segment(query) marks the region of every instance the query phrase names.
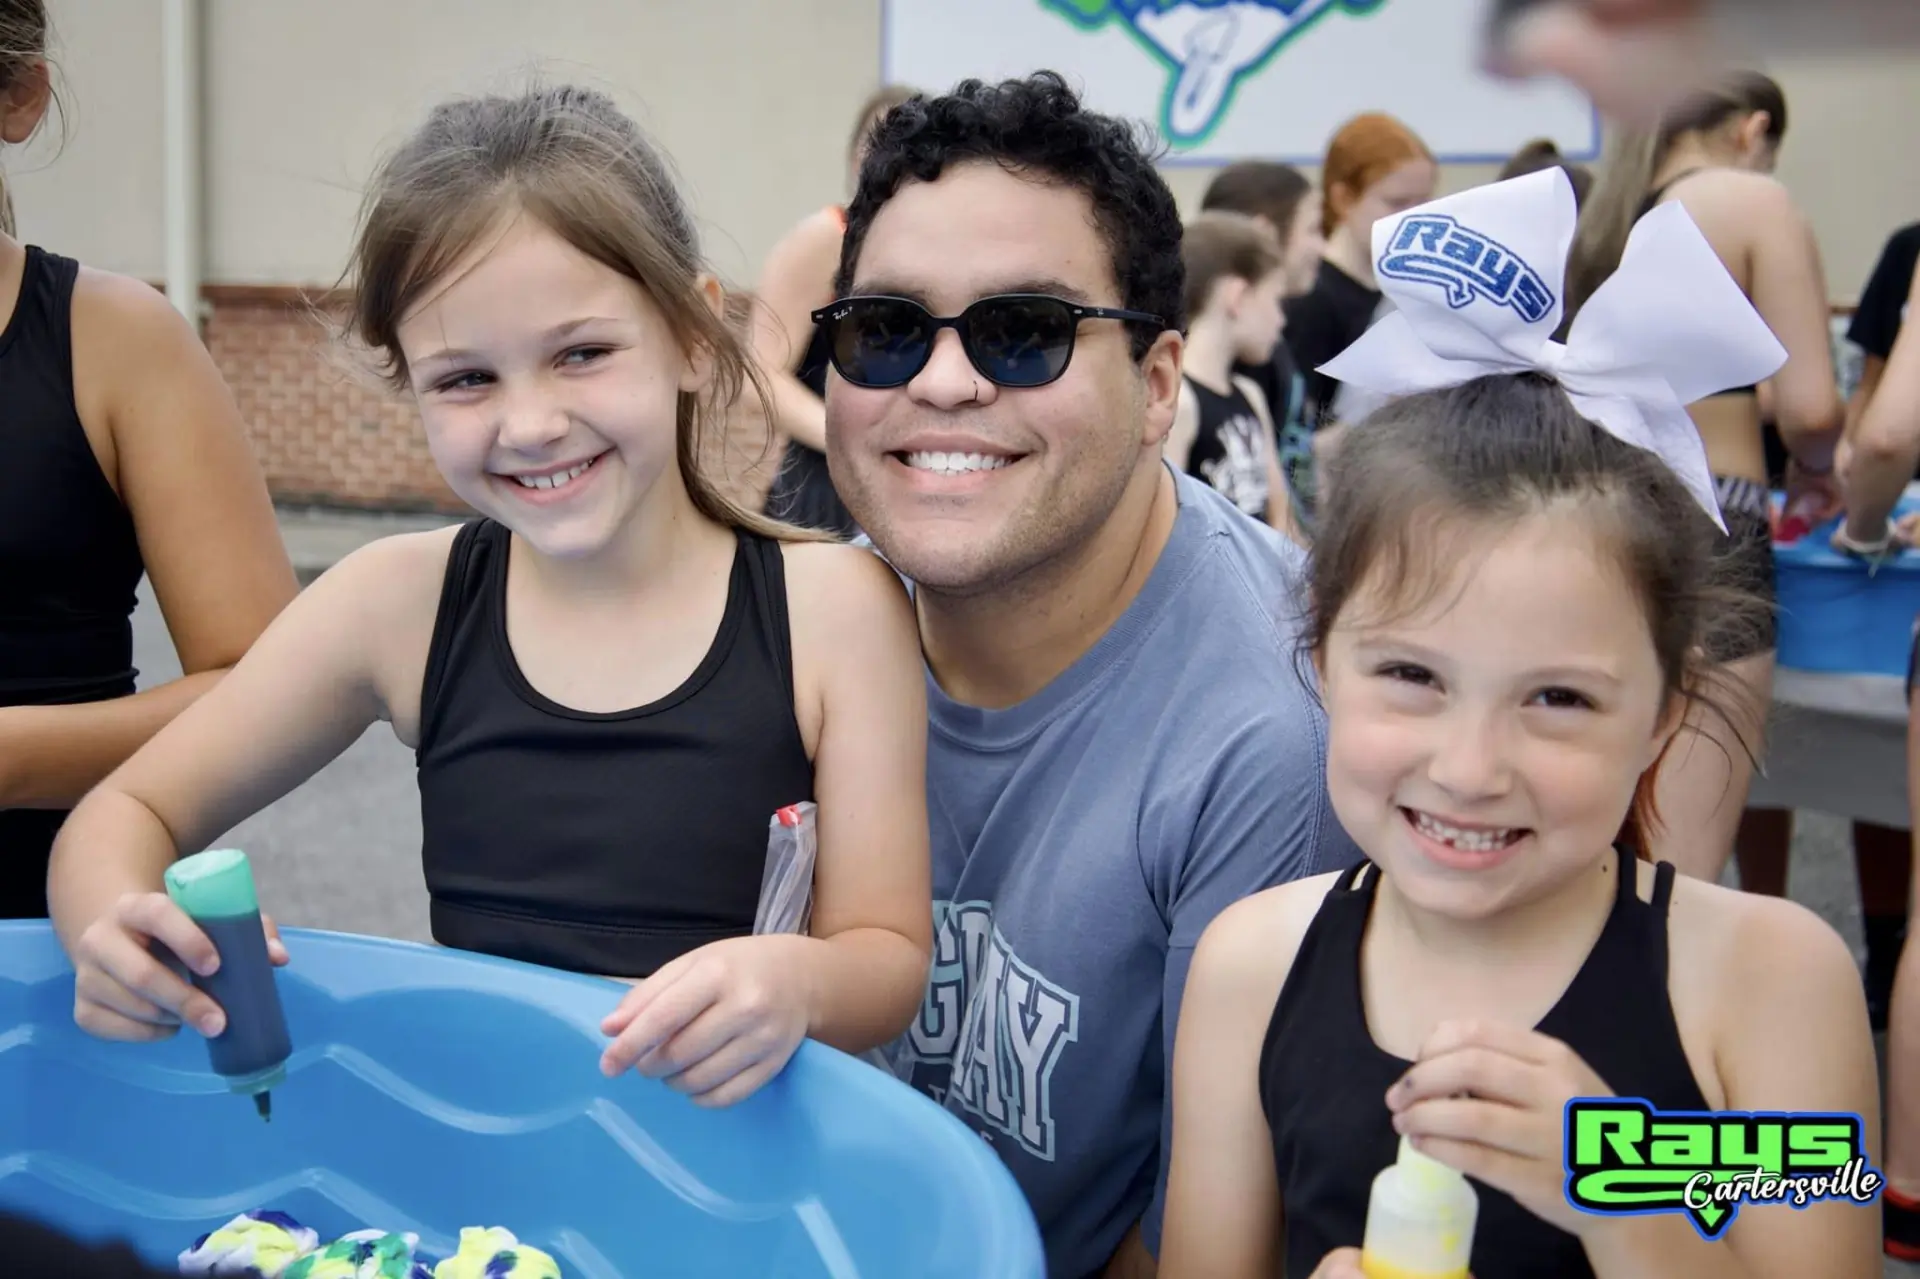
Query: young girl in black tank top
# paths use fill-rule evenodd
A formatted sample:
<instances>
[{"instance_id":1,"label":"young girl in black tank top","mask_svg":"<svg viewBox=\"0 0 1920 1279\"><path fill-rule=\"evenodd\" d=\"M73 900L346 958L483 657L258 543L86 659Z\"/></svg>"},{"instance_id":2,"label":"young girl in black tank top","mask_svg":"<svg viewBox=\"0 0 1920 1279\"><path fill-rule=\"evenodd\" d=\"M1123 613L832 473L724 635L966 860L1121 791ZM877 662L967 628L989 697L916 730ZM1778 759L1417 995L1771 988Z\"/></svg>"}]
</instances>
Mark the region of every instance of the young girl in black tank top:
<instances>
[{"instance_id":1,"label":"young girl in black tank top","mask_svg":"<svg viewBox=\"0 0 1920 1279\"><path fill-rule=\"evenodd\" d=\"M16 239L4 180L0 178L0 918L44 918L49 851L71 805L223 676L297 592L297 582L275 525L272 505L235 404L194 327L145 282L101 271ZM45 49L49 21L43 0L0 0L0 145L27 142L43 123L53 97ZM132 621L143 576L148 578L180 661L182 677L137 688Z\"/></svg>"},{"instance_id":2,"label":"young girl in black tank top","mask_svg":"<svg viewBox=\"0 0 1920 1279\"><path fill-rule=\"evenodd\" d=\"M1286 487L1278 465L1278 438L1264 394L1250 379L1232 374L1236 364L1261 364L1270 359L1281 332L1280 299L1286 283L1282 251L1271 229L1247 215L1218 211L1203 213L1185 228L1182 241L1188 322L1181 391L1164 455L1171 464L1207 482L1246 516L1287 527Z\"/></svg>"},{"instance_id":3,"label":"young girl in black tank top","mask_svg":"<svg viewBox=\"0 0 1920 1279\"><path fill-rule=\"evenodd\" d=\"M1337 455L1314 541L1308 640L1328 714L1327 778L1334 809L1369 861L1352 870L1273 888L1223 911L1197 947L1177 1034L1172 1147L1161 1275L1358 1277L1373 1178L1394 1161L1400 1139L1467 1176L1479 1202L1469 1270L1477 1277L1877 1276L1877 1210L1847 1198L1801 1207L1753 1204L1706 1223L1668 1202L1629 1216L1576 1207L1564 1143L1573 1098L1635 1098L1663 1111L1820 1112L1853 1115L1870 1166L1877 1146L1875 1068L1861 991L1845 944L1798 904L1732 892L1635 859L1654 823L1650 780L1691 699L1707 697L1697 649L1710 617L1753 604L1711 586L1713 494L1698 439L1671 398L1640 401L1609 360L1641 377L1671 348L1690 351L1700 381L1764 376L1779 349L1679 210L1650 221L1644 260L1630 260L1558 352L1544 346L1557 308L1480 297L1458 307L1442 266L1491 241L1555 295L1562 274L1541 249L1572 223L1572 188L1553 170L1416 209L1464 238L1447 255L1381 262L1397 315L1332 365L1342 381L1402 396L1354 429ZM1646 266L1676 295L1700 299L1698 316L1648 320ZM1475 350L1482 363L1442 365L1430 353Z\"/></svg>"},{"instance_id":4,"label":"young girl in black tank top","mask_svg":"<svg viewBox=\"0 0 1920 1279\"><path fill-rule=\"evenodd\" d=\"M856 1053L893 1039L917 1010L929 960L924 675L905 591L879 559L734 508L696 466L703 430L719 429L747 366L660 158L605 96L566 86L445 105L380 171L355 253L353 329L416 400L440 472L480 517L460 529L386 539L357 552L301 595L229 679L77 808L53 854L52 909L78 969L80 1024L109 1037L152 1038L178 1017L215 1034L221 1011L145 956L155 938L193 965L210 957L206 938L158 892L165 867L293 787L382 718L418 753L425 872L436 940L451 946L639 982L623 1001L609 995L603 1070L641 1069L712 1105L737 1101L774 1075L807 1035ZM810 800L818 805L818 856L809 936L753 936L771 823L780 808Z\"/></svg>"},{"instance_id":5,"label":"young girl in black tank top","mask_svg":"<svg viewBox=\"0 0 1920 1279\"><path fill-rule=\"evenodd\" d=\"M834 486L825 451L824 408L829 362L824 334L810 319L811 312L833 298L833 281L846 228L846 206L835 204L815 212L791 230L767 255L753 303L754 346L772 395L765 407L789 438L765 498L765 514L792 524L852 539L860 530ZM874 92L860 107L847 147L849 186L856 186L874 126L893 108L914 95L907 86L886 85Z\"/></svg>"}]
</instances>

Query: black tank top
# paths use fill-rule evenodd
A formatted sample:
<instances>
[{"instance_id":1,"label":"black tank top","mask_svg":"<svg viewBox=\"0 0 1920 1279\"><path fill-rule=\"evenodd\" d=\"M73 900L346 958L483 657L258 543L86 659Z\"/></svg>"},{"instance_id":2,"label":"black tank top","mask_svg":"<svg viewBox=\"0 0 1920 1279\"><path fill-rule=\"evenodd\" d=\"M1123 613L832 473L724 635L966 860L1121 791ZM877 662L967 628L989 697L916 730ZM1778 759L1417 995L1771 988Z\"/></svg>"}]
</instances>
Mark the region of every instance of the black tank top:
<instances>
[{"instance_id":1,"label":"black tank top","mask_svg":"<svg viewBox=\"0 0 1920 1279\"><path fill-rule=\"evenodd\" d=\"M827 531L843 538L854 538L860 530L834 488L825 454L790 438L764 508L766 515L801 527ZM795 376L814 393L824 399L828 352L825 332L817 326Z\"/></svg>"},{"instance_id":2,"label":"black tank top","mask_svg":"<svg viewBox=\"0 0 1920 1279\"><path fill-rule=\"evenodd\" d=\"M796 720L782 554L777 542L740 532L724 614L706 656L680 688L647 706L611 713L574 711L542 697L522 675L507 638L505 607L510 531L484 518L463 526L451 549L422 692L418 777L423 828L423 863L434 939L448 946L594 974L640 978L697 946L753 931L771 820L779 808L812 798L812 770Z\"/></svg>"},{"instance_id":3,"label":"black tank top","mask_svg":"<svg viewBox=\"0 0 1920 1279\"><path fill-rule=\"evenodd\" d=\"M850 539L860 531L833 485L825 454L796 440L789 440L763 510L769 516L801 527L822 530ZM829 362L829 352L824 331L817 325L793 375L814 394L824 399ZM835 206L843 233L845 228L845 210Z\"/></svg>"},{"instance_id":4,"label":"black tank top","mask_svg":"<svg viewBox=\"0 0 1920 1279\"><path fill-rule=\"evenodd\" d=\"M1644 217L1661 203L1667 193L1680 182L1705 170L1703 166L1681 171L1666 182L1650 190L1644 199L1636 217Z\"/></svg>"},{"instance_id":5,"label":"black tank top","mask_svg":"<svg viewBox=\"0 0 1920 1279\"><path fill-rule=\"evenodd\" d=\"M1368 1030L1360 983L1360 950L1380 876L1365 862L1343 873L1311 922L1275 1007L1260 1058L1260 1098L1271 1131L1283 1209L1287 1279L1305 1279L1328 1251L1362 1243L1372 1180L1396 1158L1398 1139L1383 1097L1411 1064L1377 1047ZM1632 856L1621 848L1617 898L1592 951L1559 1000L1535 1029L1571 1047L1618 1096L1644 1098L1659 1109L1710 1110L1684 1054L1667 989L1667 915L1675 868L1659 863L1650 902L1638 899ZM1506 1194L1475 1181L1479 1211L1470 1267L1477 1279L1565 1279L1593 1275L1578 1238L1535 1217Z\"/></svg>"},{"instance_id":6,"label":"black tank top","mask_svg":"<svg viewBox=\"0 0 1920 1279\"><path fill-rule=\"evenodd\" d=\"M1188 459L1187 471L1208 483L1244 513L1258 519L1266 518L1269 486L1264 438L1267 434L1247 396L1237 385L1225 396L1190 378L1186 379L1198 407L1198 424Z\"/></svg>"},{"instance_id":7,"label":"black tank top","mask_svg":"<svg viewBox=\"0 0 1920 1279\"><path fill-rule=\"evenodd\" d=\"M28 246L19 299L0 339L0 705L74 704L119 698L135 692L131 618L144 568L131 516L102 472L80 421L74 393L71 306L78 264ZM49 851L65 811L0 809L0 918L39 918L47 915L45 884Z\"/></svg>"}]
</instances>

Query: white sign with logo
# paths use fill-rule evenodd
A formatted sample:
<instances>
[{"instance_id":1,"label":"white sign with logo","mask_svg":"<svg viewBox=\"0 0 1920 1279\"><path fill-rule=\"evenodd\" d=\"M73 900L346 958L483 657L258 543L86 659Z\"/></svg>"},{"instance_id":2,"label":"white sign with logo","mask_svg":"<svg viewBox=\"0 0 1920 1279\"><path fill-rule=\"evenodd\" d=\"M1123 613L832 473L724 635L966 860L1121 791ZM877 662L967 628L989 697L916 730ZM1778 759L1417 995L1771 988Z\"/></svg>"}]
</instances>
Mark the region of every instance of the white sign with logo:
<instances>
[{"instance_id":1,"label":"white sign with logo","mask_svg":"<svg viewBox=\"0 0 1920 1279\"><path fill-rule=\"evenodd\" d=\"M1533 138L1551 137L1571 159L1591 159L1599 153L1600 122L1584 97L1558 82L1508 83L1477 68L1486 0L883 0L883 76L886 81L939 92L966 78L1000 79L1047 68L1062 73L1097 110L1151 122L1168 145L1170 162L1212 164L1258 158L1317 164L1339 124L1362 111L1383 110L1406 120L1444 162L1499 162Z\"/></svg>"}]
</instances>

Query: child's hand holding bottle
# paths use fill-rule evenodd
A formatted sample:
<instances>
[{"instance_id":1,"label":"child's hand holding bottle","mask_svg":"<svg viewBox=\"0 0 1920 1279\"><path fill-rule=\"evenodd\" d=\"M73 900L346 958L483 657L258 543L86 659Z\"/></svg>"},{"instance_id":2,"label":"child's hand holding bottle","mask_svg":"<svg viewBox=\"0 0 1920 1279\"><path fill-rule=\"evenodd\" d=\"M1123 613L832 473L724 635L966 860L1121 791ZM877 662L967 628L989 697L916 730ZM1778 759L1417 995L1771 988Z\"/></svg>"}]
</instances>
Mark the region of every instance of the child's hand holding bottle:
<instances>
[{"instance_id":1,"label":"child's hand holding bottle","mask_svg":"<svg viewBox=\"0 0 1920 1279\"><path fill-rule=\"evenodd\" d=\"M728 939L706 945L669 963L630 990L601 1026L615 1040L602 1054L602 1071L612 1077L632 1067L650 1077L662 1079L703 1106L729 1106L752 1094L784 1067L810 1029L814 1000L811 985L814 951L826 943L798 935L764 935Z\"/></svg>"},{"instance_id":2,"label":"child's hand holding bottle","mask_svg":"<svg viewBox=\"0 0 1920 1279\"><path fill-rule=\"evenodd\" d=\"M209 1039L225 1029L224 1011L209 997L192 985L153 948L156 941L195 974L206 976L219 967L219 954L206 933L164 892L125 893L81 934L71 950L76 974L75 1021L84 1031L110 1040L151 1041L171 1037L184 1021ZM287 963L288 954L271 919L262 915L269 955L276 966Z\"/></svg>"},{"instance_id":3,"label":"child's hand holding bottle","mask_svg":"<svg viewBox=\"0 0 1920 1279\"><path fill-rule=\"evenodd\" d=\"M1537 1217L1576 1236L1585 1235L1600 1219L1573 1208L1564 1194L1566 1171L1564 1150L1565 1106L1572 1098L1612 1096L1612 1090L1565 1043L1534 1031L1488 1022L1446 1022L1439 1025L1419 1051L1418 1060L1386 1094L1395 1130L1414 1139L1420 1152L1508 1195Z\"/></svg>"}]
</instances>

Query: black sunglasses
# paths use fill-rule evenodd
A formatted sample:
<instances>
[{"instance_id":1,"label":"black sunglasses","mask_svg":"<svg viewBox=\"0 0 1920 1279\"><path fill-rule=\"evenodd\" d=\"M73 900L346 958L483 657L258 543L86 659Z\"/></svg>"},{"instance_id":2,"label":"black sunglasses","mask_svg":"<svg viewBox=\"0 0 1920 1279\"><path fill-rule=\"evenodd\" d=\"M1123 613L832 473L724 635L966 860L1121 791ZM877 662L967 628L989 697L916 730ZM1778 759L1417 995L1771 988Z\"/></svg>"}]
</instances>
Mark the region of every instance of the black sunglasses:
<instances>
[{"instance_id":1,"label":"black sunglasses","mask_svg":"<svg viewBox=\"0 0 1920 1279\"><path fill-rule=\"evenodd\" d=\"M972 366L992 383L1008 388L1032 388L1048 384L1062 376L1073 353L1079 322L1088 319L1110 319L1165 327L1161 317L1139 311L1083 306L1046 294L1008 294L980 298L955 317L937 317L911 299L877 295L846 297L812 313L812 321L826 333L831 363L842 378L853 385L875 389L898 387L912 380L928 363L938 331L953 327Z\"/></svg>"}]
</instances>

